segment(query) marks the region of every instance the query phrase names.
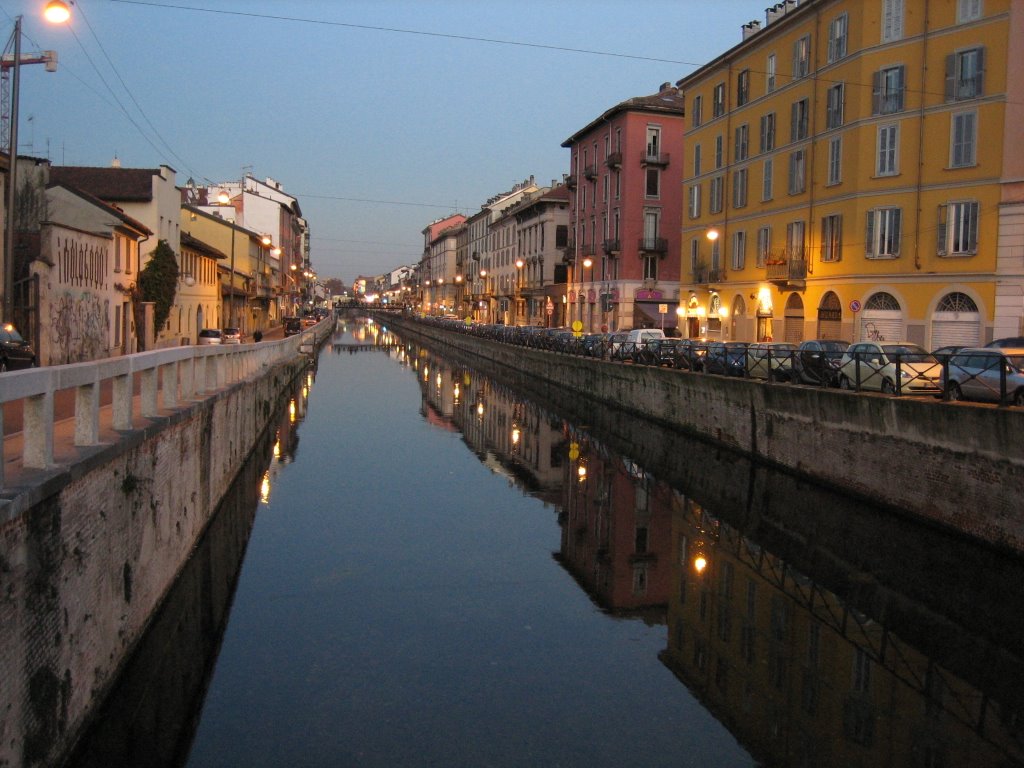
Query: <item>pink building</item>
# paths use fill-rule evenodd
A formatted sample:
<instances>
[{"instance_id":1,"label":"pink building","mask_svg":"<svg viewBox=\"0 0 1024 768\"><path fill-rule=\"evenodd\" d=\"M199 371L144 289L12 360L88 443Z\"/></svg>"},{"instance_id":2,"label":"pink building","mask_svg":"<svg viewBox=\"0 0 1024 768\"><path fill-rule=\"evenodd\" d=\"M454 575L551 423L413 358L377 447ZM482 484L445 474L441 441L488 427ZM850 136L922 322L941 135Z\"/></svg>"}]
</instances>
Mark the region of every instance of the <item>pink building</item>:
<instances>
[{"instance_id":1,"label":"pink building","mask_svg":"<svg viewBox=\"0 0 1024 768\"><path fill-rule=\"evenodd\" d=\"M631 98L612 107L561 144L571 151L571 172L567 180L570 190L570 240L563 256L568 265L565 317L569 323L580 320L585 331L676 326L680 282L684 106L682 94L667 82L653 95Z\"/></svg>"}]
</instances>

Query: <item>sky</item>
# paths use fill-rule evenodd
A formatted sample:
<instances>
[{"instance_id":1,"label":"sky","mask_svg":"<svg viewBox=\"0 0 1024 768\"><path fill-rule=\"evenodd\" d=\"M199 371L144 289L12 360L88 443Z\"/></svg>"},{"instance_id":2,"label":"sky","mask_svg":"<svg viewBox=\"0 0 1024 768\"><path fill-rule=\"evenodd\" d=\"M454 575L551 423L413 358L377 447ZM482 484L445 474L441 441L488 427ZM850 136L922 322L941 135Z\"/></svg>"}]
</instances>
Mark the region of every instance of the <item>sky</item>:
<instances>
[{"instance_id":1,"label":"sky","mask_svg":"<svg viewBox=\"0 0 1024 768\"><path fill-rule=\"evenodd\" d=\"M275 180L297 199L311 231L311 261L321 279L378 275L420 260L425 226L457 211L471 216L489 198L532 176L543 187L569 171L569 153L560 143L609 108L630 97L655 93L663 82L675 82L740 41L742 23L764 18L765 0L417 0L75 0L71 22L53 27L41 19L45 0L0 0L0 23L6 44L19 14L23 16L22 54L55 49L60 61L54 74L37 64L21 68L19 152L48 159L55 165L108 166L116 156L124 167L173 166L180 186L191 177L201 184L238 179L245 173Z\"/></svg>"}]
</instances>

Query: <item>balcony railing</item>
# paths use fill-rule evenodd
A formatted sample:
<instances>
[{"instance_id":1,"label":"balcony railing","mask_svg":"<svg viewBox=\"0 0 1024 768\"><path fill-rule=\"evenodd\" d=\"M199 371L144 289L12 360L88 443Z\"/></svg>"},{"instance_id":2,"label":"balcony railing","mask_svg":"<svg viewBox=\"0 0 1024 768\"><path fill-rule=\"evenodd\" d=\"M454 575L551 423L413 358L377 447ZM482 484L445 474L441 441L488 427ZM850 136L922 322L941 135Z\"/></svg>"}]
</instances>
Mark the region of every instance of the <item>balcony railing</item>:
<instances>
[{"instance_id":1,"label":"balcony railing","mask_svg":"<svg viewBox=\"0 0 1024 768\"><path fill-rule=\"evenodd\" d=\"M596 256L596 243L587 243L580 246L580 254L584 256Z\"/></svg>"},{"instance_id":2,"label":"balcony railing","mask_svg":"<svg viewBox=\"0 0 1024 768\"><path fill-rule=\"evenodd\" d=\"M603 241L603 250L606 255L613 256L619 254L621 250L621 242L617 239L607 239Z\"/></svg>"},{"instance_id":3,"label":"balcony railing","mask_svg":"<svg viewBox=\"0 0 1024 768\"><path fill-rule=\"evenodd\" d=\"M609 154L605 161L607 166L610 168L619 168L622 164L622 152L614 152Z\"/></svg>"},{"instance_id":4,"label":"balcony railing","mask_svg":"<svg viewBox=\"0 0 1024 768\"><path fill-rule=\"evenodd\" d=\"M591 181L597 178L598 172L596 164L586 165L583 172L584 177Z\"/></svg>"},{"instance_id":5,"label":"balcony railing","mask_svg":"<svg viewBox=\"0 0 1024 768\"><path fill-rule=\"evenodd\" d=\"M721 268L711 268L701 267L693 270L693 276L694 284L703 286L721 283L727 281L727 273L725 269Z\"/></svg>"},{"instance_id":6,"label":"balcony railing","mask_svg":"<svg viewBox=\"0 0 1024 768\"><path fill-rule=\"evenodd\" d=\"M669 164L670 156L668 153L655 153L648 152L644 156L642 163L644 165L666 166Z\"/></svg>"},{"instance_id":7,"label":"balcony railing","mask_svg":"<svg viewBox=\"0 0 1024 768\"><path fill-rule=\"evenodd\" d=\"M805 280L807 275L807 260L803 257L790 257L781 259L770 259L765 263L766 269L766 278L771 281L778 281Z\"/></svg>"},{"instance_id":8,"label":"balcony railing","mask_svg":"<svg viewBox=\"0 0 1024 768\"><path fill-rule=\"evenodd\" d=\"M571 174L566 177L566 186L570 189L576 188L577 184L577 177L575 174Z\"/></svg>"},{"instance_id":9,"label":"balcony railing","mask_svg":"<svg viewBox=\"0 0 1024 768\"><path fill-rule=\"evenodd\" d=\"M641 251L663 254L667 252L667 239L659 237L645 237L638 240L638 249Z\"/></svg>"}]
</instances>

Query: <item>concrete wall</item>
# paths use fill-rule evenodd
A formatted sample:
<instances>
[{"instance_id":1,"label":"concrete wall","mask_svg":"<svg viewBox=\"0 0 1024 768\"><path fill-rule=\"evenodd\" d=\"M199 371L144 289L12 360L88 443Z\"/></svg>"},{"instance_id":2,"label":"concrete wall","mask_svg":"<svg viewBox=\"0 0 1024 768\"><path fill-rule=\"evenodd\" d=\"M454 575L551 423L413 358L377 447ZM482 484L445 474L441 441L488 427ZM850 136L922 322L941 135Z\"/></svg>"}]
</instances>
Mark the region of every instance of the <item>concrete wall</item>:
<instances>
[{"instance_id":1,"label":"concrete wall","mask_svg":"<svg viewBox=\"0 0 1024 768\"><path fill-rule=\"evenodd\" d=\"M0 766L55 765L75 740L92 707L101 700L192 551L198 539L276 409L278 397L305 367L305 357L293 360L149 422L149 426L125 434L123 439L46 481L44 499L0 527Z\"/></svg>"},{"instance_id":2,"label":"concrete wall","mask_svg":"<svg viewBox=\"0 0 1024 768\"><path fill-rule=\"evenodd\" d=\"M504 367L506 378L557 401L558 393L571 392L596 407L609 406L681 430L828 485L906 511L913 515L1015 550L1024 550L1024 420L1024 410L781 385L642 366L624 365L501 344L390 316L385 321L401 331L412 332Z\"/></svg>"}]
</instances>

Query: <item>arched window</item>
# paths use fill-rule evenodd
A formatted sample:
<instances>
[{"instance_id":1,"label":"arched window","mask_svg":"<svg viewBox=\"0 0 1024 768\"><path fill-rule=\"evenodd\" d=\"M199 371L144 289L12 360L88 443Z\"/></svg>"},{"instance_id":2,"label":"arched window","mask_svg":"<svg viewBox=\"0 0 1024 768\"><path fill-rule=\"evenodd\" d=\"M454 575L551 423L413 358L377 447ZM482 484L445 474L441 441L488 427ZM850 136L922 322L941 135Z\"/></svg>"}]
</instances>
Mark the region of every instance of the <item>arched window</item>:
<instances>
[{"instance_id":1,"label":"arched window","mask_svg":"<svg viewBox=\"0 0 1024 768\"><path fill-rule=\"evenodd\" d=\"M865 305L865 310L900 311L901 309L899 302L891 294L884 292L878 292L869 297Z\"/></svg>"},{"instance_id":2,"label":"arched window","mask_svg":"<svg viewBox=\"0 0 1024 768\"><path fill-rule=\"evenodd\" d=\"M973 313L978 311L977 305L970 297L963 293L958 292L954 292L945 295L940 301L936 309L937 312Z\"/></svg>"}]
</instances>

